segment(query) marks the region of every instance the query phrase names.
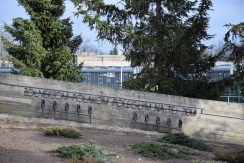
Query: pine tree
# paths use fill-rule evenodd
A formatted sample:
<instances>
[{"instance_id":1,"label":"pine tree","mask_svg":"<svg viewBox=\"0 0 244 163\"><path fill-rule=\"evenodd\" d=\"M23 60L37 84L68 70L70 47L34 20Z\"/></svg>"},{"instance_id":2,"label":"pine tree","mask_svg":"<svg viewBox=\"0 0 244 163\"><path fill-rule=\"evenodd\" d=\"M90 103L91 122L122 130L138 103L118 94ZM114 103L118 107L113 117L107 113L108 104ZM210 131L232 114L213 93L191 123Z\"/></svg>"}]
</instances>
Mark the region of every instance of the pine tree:
<instances>
[{"instance_id":1,"label":"pine tree","mask_svg":"<svg viewBox=\"0 0 244 163\"><path fill-rule=\"evenodd\" d=\"M224 41L225 39L224 49L223 47L222 53L224 54L228 53L229 54L228 59L228 61L234 62L237 66L243 65L242 64L244 60L244 22L242 22L240 23L235 25L233 24L229 24L225 26L229 28L229 29L225 36Z\"/></svg>"},{"instance_id":2,"label":"pine tree","mask_svg":"<svg viewBox=\"0 0 244 163\"><path fill-rule=\"evenodd\" d=\"M209 98L213 98L217 96L220 90L219 83L210 83L207 74L211 67L213 67L217 57L208 56L204 53L208 47L203 44L203 40L207 40L213 37L207 33L209 19L207 12L211 7L211 0L201 0L197 1L185 0L178 1L166 0L122 0L116 4L107 4L102 0L72 0L78 10L77 15L81 14L85 17L83 21L89 25L91 29L96 29L98 34L98 38L107 40L114 44L121 44L125 50L126 59L131 61L133 67L137 66L142 67L142 71L133 79L132 84L125 84L130 88L139 88L134 83L141 83L140 85L148 91L194 97Z\"/></svg>"},{"instance_id":3,"label":"pine tree","mask_svg":"<svg viewBox=\"0 0 244 163\"><path fill-rule=\"evenodd\" d=\"M12 62L15 68L19 69L21 74L31 76L49 78L60 80L75 81L81 81L81 75L79 71L80 67L75 62L75 52L82 41L81 36L77 36L73 37L72 28L72 23L69 18L65 19L61 19L61 17L65 11L64 0L18 0L19 5L23 6L31 19L14 18L12 26L5 25L5 30L10 33L15 40L15 42L8 41L7 39L3 38L6 49L12 58Z\"/></svg>"},{"instance_id":4,"label":"pine tree","mask_svg":"<svg viewBox=\"0 0 244 163\"><path fill-rule=\"evenodd\" d=\"M244 94L244 80L243 82L244 76L244 64L243 66L244 58L244 22L242 22L238 24L229 24L225 26L229 28L229 29L225 36L224 40L225 42L224 47L221 52L221 53L225 58L227 54L227 61L233 62L235 66L235 70L236 69L234 73L231 77L231 87L235 87L236 89L242 91L237 93L239 94L240 92L243 96Z\"/></svg>"}]
</instances>

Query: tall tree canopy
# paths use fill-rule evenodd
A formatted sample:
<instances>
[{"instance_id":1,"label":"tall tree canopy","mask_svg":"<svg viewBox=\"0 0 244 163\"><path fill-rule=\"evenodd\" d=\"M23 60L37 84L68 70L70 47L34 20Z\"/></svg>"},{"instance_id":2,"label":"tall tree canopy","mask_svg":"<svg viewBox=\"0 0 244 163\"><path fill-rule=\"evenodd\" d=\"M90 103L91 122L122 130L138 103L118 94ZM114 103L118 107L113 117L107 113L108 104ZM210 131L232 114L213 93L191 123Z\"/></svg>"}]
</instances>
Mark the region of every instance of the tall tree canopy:
<instances>
[{"instance_id":1,"label":"tall tree canopy","mask_svg":"<svg viewBox=\"0 0 244 163\"><path fill-rule=\"evenodd\" d=\"M244 22L235 25L231 24L226 25L229 29L229 30L226 34L224 39L225 41L224 47L222 52L223 52L224 55L225 53L229 54L227 60L230 61L234 62L235 64L240 66L243 63L244 59Z\"/></svg>"},{"instance_id":2,"label":"tall tree canopy","mask_svg":"<svg viewBox=\"0 0 244 163\"><path fill-rule=\"evenodd\" d=\"M14 43L4 38L3 39L6 49L12 58L12 62L15 68L19 69L21 74L38 77L52 78L57 80L80 81L81 77L79 70L79 66L74 62L75 58L74 54L82 40L81 36L77 36L73 37L72 27L72 23L69 18L65 19L61 19L61 17L65 12L64 0L18 0L19 5L23 6L31 19L15 18L13 21L12 26L5 24L5 30L11 34L15 41Z\"/></svg>"},{"instance_id":3,"label":"tall tree canopy","mask_svg":"<svg viewBox=\"0 0 244 163\"><path fill-rule=\"evenodd\" d=\"M229 28L229 29L224 38L225 42L224 47L221 53L227 58L227 61L233 62L235 66L236 69L234 74L232 77L232 84L235 86L240 87L237 89L240 89L243 96L244 94L244 81L243 83L244 75L244 30L244 22L242 22L238 24L229 24L225 26ZM226 55L227 53L227 57Z\"/></svg>"},{"instance_id":4,"label":"tall tree canopy","mask_svg":"<svg viewBox=\"0 0 244 163\"><path fill-rule=\"evenodd\" d=\"M127 88L134 88L142 90L147 90L162 93L205 98L213 98L217 96L221 89L219 83L212 83L208 81L207 73L216 61L216 57L206 55L205 51L208 47L203 44L203 41L213 37L207 33L208 23L209 18L207 13L211 8L211 0L182 0L178 1L168 0L121 0L116 4L108 4L101 0L72 0L78 10L77 15L84 15L84 22L88 24L91 29L96 29L98 34L97 37L100 39L105 39L116 45L120 44L123 46L127 60L130 60L133 67L139 66L143 69L138 75L127 84Z\"/></svg>"}]
</instances>

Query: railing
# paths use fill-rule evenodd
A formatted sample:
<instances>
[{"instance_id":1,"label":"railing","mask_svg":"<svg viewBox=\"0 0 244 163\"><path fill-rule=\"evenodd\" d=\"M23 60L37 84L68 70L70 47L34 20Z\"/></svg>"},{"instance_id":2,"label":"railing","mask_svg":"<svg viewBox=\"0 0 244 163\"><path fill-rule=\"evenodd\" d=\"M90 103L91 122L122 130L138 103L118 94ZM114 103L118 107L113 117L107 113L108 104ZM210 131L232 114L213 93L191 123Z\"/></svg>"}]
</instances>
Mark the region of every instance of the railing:
<instances>
[{"instance_id":1,"label":"railing","mask_svg":"<svg viewBox=\"0 0 244 163\"><path fill-rule=\"evenodd\" d=\"M166 123L166 124L161 122L161 120L159 116L153 117L154 121L155 120L153 124L151 120L151 124L149 120L149 115L147 114L144 115L144 122L140 121L138 121L138 115L135 111L132 116L132 121L133 119L134 124L140 124L146 126L144 127L151 126L156 127L156 130L160 131L160 128L168 129L172 129L181 131L183 125L183 121L180 119L175 123L174 124L170 118L167 118ZM165 131L168 132L170 131Z\"/></svg>"},{"instance_id":2,"label":"railing","mask_svg":"<svg viewBox=\"0 0 244 163\"><path fill-rule=\"evenodd\" d=\"M58 109L56 101L53 101L52 108L53 109L46 108L46 103L45 99L42 99L41 102L41 108L42 118L44 118L46 114L50 114L52 115L54 119L61 119L56 117L57 113L61 115L65 115L65 119L68 120L70 116L75 117L76 120L77 118L77 122L79 122L81 121L81 117L88 117L89 119L89 123L91 123L92 107L90 106L88 106L87 114L83 113L81 113L81 107L78 103L76 106L76 112L72 111L70 111L70 108L69 103L65 103L64 108L63 110Z\"/></svg>"},{"instance_id":3,"label":"railing","mask_svg":"<svg viewBox=\"0 0 244 163\"><path fill-rule=\"evenodd\" d=\"M230 102L243 103L244 103L244 97L243 96L233 95L224 95L222 96L219 97L223 99L223 101L229 102L228 103Z\"/></svg>"}]
</instances>

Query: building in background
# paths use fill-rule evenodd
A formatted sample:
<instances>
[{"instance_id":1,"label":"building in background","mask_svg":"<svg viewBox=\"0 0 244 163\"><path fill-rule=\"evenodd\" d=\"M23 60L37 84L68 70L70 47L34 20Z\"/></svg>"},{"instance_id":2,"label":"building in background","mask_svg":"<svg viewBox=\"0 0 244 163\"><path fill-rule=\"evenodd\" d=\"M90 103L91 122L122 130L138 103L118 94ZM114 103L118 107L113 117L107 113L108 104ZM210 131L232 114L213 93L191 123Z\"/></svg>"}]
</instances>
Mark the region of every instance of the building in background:
<instances>
[{"instance_id":1,"label":"building in background","mask_svg":"<svg viewBox=\"0 0 244 163\"><path fill-rule=\"evenodd\" d=\"M232 75L233 75L234 71L235 71L235 67L233 63L229 62L216 62L215 66L212 68L209 74L210 80L213 81L218 81L223 80L223 79ZM244 103L244 99L242 95L241 89L240 88L240 84L242 83L236 83L232 85L234 86L229 87L224 90L223 91L221 97L220 95L220 100L228 102L233 102Z\"/></svg>"},{"instance_id":2,"label":"building in background","mask_svg":"<svg viewBox=\"0 0 244 163\"><path fill-rule=\"evenodd\" d=\"M76 55L77 59L76 59L78 64L83 63L84 68L85 67L87 66L91 66L106 67L111 66L115 67L120 66L127 67L131 65L131 63L130 62L125 60L125 56L123 55L97 55L94 53L90 53L84 52Z\"/></svg>"},{"instance_id":3,"label":"building in background","mask_svg":"<svg viewBox=\"0 0 244 163\"><path fill-rule=\"evenodd\" d=\"M12 67L12 66L7 57L0 57L0 67Z\"/></svg>"},{"instance_id":4,"label":"building in background","mask_svg":"<svg viewBox=\"0 0 244 163\"><path fill-rule=\"evenodd\" d=\"M209 75L211 81L216 81L223 80L225 78L231 76L229 75L233 75L234 71L234 64L230 62L216 62L215 66L210 70Z\"/></svg>"},{"instance_id":5,"label":"building in background","mask_svg":"<svg viewBox=\"0 0 244 163\"><path fill-rule=\"evenodd\" d=\"M7 57L0 57L0 73L9 73L13 72L13 67L11 63L9 61Z\"/></svg>"},{"instance_id":6,"label":"building in background","mask_svg":"<svg viewBox=\"0 0 244 163\"><path fill-rule=\"evenodd\" d=\"M130 65L131 63L125 60L125 56L121 55L97 55L94 53L88 53L84 52L76 55L77 57L76 59L78 64L83 63L83 66L81 70L84 76L84 78L83 82L90 84L105 86L117 89L121 87L123 82L127 81L130 76L135 73L136 69L135 71Z\"/></svg>"},{"instance_id":7,"label":"building in background","mask_svg":"<svg viewBox=\"0 0 244 163\"><path fill-rule=\"evenodd\" d=\"M128 66L122 67L122 73L121 72L121 67L117 66L84 66L81 70L84 76L84 78L83 82L90 84L98 85L103 86L110 87L116 89L120 88L121 86L121 81L123 82L127 81L129 77L133 74L133 70L132 68Z\"/></svg>"}]
</instances>

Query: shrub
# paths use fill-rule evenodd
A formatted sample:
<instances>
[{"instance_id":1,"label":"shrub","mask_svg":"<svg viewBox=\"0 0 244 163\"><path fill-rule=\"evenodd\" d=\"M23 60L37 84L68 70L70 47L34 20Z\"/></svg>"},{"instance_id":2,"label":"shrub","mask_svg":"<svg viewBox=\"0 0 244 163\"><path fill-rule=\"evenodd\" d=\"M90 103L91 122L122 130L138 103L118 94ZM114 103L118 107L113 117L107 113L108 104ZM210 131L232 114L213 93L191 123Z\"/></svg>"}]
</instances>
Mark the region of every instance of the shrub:
<instances>
[{"instance_id":1,"label":"shrub","mask_svg":"<svg viewBox=\"0 0 244 163\"><path fill-rule=\"evenodd\" d=\"M83 147L78 145L72 145L68 146L67 147L65 146L59 147L56 151L55 149L55 154L56 152L58 156L65 158L70 158L83 159L85 155L85 152Z\"/></svg>"},{"instance_id":2,"label":"shrub","mask_svg":"<svg viewBox=\"0 0 244 163\"><path fill-rule=\"evenodd\" d=\"M178 158L186 158L190 156L190 155L197 154L197 151L194 150L187 147L182 146L178 145L163 143L139 143L141 144L137 144L131 145L131 148L137 152L137 153L142 155L142 156L155 159L155 158L163 160L165 159Z\"/></svg>"},{"instance_id":3,"label":"shrub","mask_svg":"<svg viewBox=\"0 0 244 163\"><path fill-rule=\"evenodd\" d=\"M174 144L176 144L189 147L192 148L204 151L211 151L211 150L210 146L209 146L202 141L194 138L191 138L182 133L176 133L172 134L169 134L157 140L160 142L166 142Z\"/></svg>"},{"instance_id":4,"label":"shrub","mask_svg":"<svg viewBox=\"0 0 244 163\"><path fill-rule=\"evenodd\" d=\"M244 163L244 150L240 150L242 151L235 152L231 151L233 152L221 152L215 153L215 154L217 160L226 161L232 163Z\"/></svg>"},{"instance_id":5,"label":"shrub","mask_svg":"<svg viewBox=\"0 0 244 163\"><path fill-rule=\"evenodd\" d=\"M116 155L115 154L115 153L104 150L99 146L94 143L90 143L86 144L81 144L65 146L60 147L56 150L54 152L59 156L65 158L74 158L80 160L91 160L95 159L97 163L98 162L104 162L109 158Z\"/></svg>"},{"instance_id":6,"label":"shrub","mask_svg":"<svg viewBox=\"0 0 244 163\"><path fill-rule=\"evenodd\" d=\"M47 136L61 136L69 138L79 138L80 136L80 132L76 130L71 128L57 127L48 127L44 129L43 130L44 134Z\"/></svg>"}]
</instances>

